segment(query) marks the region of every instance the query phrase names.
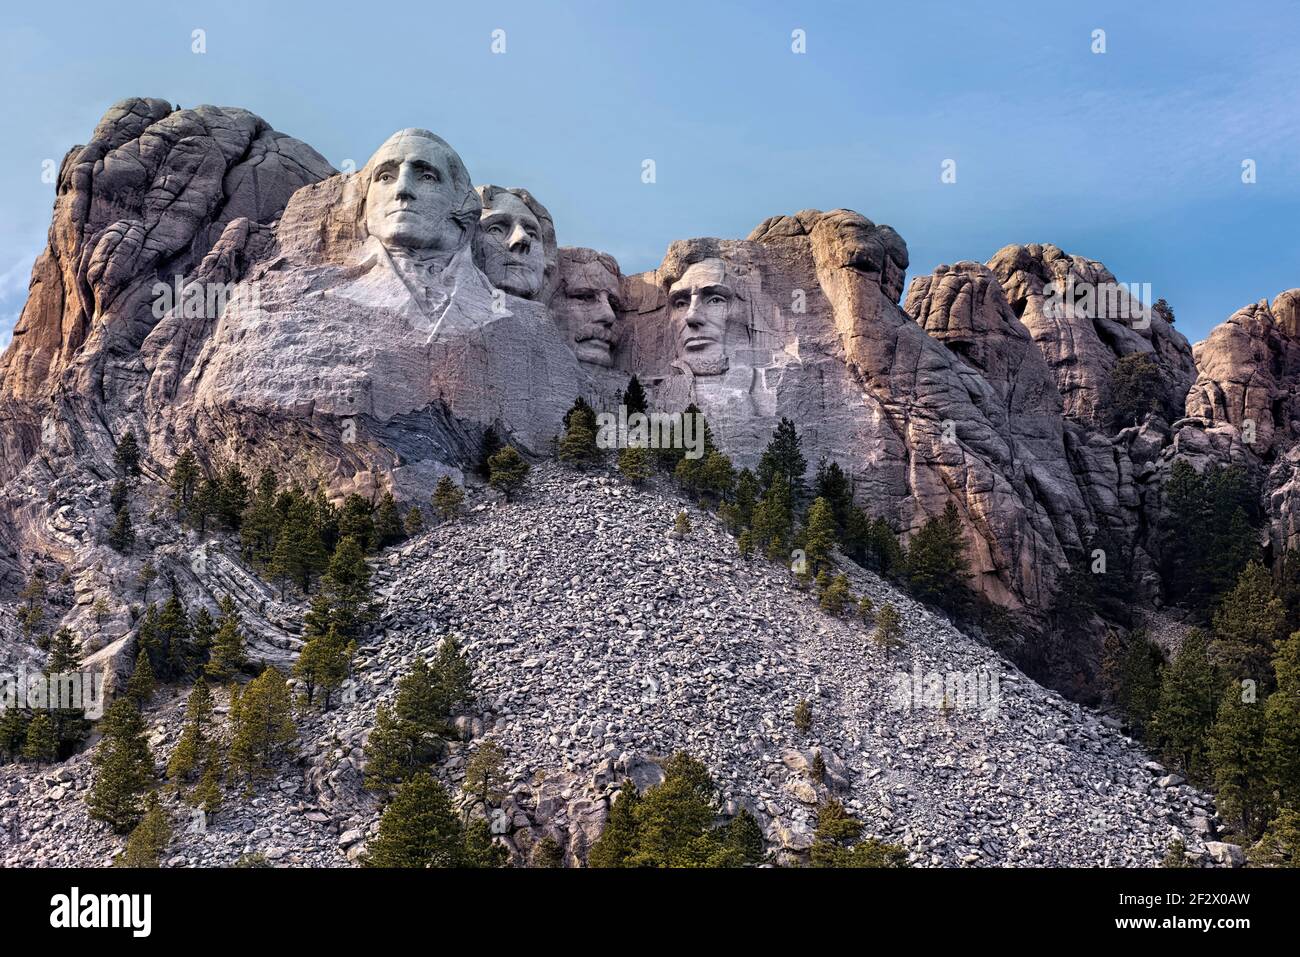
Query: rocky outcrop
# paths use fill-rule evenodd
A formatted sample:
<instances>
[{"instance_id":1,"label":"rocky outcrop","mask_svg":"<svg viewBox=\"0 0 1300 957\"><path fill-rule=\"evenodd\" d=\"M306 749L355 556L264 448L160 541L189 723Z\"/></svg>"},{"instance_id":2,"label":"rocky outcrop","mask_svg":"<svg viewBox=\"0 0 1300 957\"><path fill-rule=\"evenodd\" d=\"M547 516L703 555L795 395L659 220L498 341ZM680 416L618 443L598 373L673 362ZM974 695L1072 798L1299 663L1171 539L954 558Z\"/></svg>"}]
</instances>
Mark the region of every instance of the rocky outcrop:
<instances>
[{"instance_id":1,"label":"rocky outcrop","mask_svg":"<svg viewBox=\"0 0 1300 957\"><path fill-rule=\"evenodd\" d=\"M1001 284L1012 309L1034 338L1057 379L1066 415L1078 422L1104 430L1109 424L1109 378L1119 358L1136 352L1148 355L1158 366L1167 385L1166 406L1179 409L1197 372L1188 343L1147 300L1138 299L1130 285L1120 284L1104 264L1066 253L1054 245L1011 245L999 250L987 264Z\"/></svg>"}]
</instances>

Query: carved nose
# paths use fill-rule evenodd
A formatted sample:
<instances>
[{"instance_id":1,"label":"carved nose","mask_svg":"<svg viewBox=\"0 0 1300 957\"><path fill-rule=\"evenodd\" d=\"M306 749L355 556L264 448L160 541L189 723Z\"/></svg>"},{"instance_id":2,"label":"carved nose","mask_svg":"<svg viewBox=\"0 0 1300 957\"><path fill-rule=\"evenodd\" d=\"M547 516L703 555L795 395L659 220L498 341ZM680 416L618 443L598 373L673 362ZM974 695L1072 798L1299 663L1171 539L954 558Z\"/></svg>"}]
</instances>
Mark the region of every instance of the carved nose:
<instances>
[{"instance_id":1,"label":"carved nose","mask_svg":"<svg viewBox=\"0 0 1300 957\"><path fill-rule=\"evenodd\" d=\"M508 238L508 249L526 253L531 249L531 241L527 233L517 225Z\"/></svg>"}]
</instances>

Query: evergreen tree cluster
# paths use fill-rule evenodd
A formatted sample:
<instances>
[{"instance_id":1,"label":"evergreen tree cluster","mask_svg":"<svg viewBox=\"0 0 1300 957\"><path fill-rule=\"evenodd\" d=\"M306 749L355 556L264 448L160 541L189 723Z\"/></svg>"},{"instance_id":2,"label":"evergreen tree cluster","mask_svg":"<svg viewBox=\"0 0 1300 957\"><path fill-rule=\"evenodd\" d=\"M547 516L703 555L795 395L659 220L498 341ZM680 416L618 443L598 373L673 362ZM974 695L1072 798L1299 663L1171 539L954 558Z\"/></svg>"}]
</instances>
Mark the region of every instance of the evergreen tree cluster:
<instances>
[{"instance_id":1,"label":"evergreen tree cluster","mask_svg":"<svg viewBox=\"0 0 1300 957\"><path fill-rule=\"evenodd\" d=\"M665 779L640 794L630 780L625 781L614 802L606 827L589 853L588 865L595 868L744 867L761 863L764 856L762 831L752 814L745 810L723 821L719 793L705 765L686 753L677 753L664 765Z\"/></svg>"},{"instance_id":2,"label":"evergreen tree cluster","mask_svg":"<svg viewBox=\"0 0 1300 957\"><path fill-rule=\"evenodd\" d=\"M40 765L65 760L78 750L89 734L91 723L85 716L84 708L56 708L53 701L46 702L46 707L28 709L25 700L0 710L0 763L23 761ZM50 638L43 673L49 687L56 681L68 686L61 676L70 676L82 671L80 642L69 628L60 628Z\"/></svg>"},{"instance_id":3,"label":"evergreen tree cluster","mask_svg":"<svg viewBox=\"0 0 1300 957\"><path fill-rule=\"evenodd\" d=\"M1287 632L1296 612L1288 597L1294 593L1284 582L1277 584L1263 566L1251 560L1241 570L1234 585L1223 594L1208 629L1193 628L1185 637L1169 662L1141 631L1108 642L1104 672L1112 698L1121 709L1130 727L1189 779L1213 789L1220 813L1244 844L1253 845L1252 860L1273 864L1297 864L1294 827L1300 808L1300 630Z\"/></svg>"}]
</instances>

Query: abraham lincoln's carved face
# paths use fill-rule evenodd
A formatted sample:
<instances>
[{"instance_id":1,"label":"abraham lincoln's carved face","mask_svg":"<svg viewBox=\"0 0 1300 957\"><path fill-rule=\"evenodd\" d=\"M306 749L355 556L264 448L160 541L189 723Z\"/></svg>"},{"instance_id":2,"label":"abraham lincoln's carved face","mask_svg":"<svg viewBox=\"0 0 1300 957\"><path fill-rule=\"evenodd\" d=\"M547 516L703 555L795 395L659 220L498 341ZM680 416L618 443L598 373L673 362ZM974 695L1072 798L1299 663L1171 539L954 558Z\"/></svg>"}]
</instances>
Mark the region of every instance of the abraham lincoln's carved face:
<instances>
[{"instance_id":1,"label":"abraham lincoln's carved face","mask_svg":"<svg viewBox=\"0 0 1300 957\"><path fill-rule=\"evenodd\" d=\"M726 328L738 300L736 288L729 278L724 260L713 258L692 264L668 290L670 314L676 330L678 354L696 375L717 375L727 370L728 360L725 349Z\"/></svg>"}]
</instances>

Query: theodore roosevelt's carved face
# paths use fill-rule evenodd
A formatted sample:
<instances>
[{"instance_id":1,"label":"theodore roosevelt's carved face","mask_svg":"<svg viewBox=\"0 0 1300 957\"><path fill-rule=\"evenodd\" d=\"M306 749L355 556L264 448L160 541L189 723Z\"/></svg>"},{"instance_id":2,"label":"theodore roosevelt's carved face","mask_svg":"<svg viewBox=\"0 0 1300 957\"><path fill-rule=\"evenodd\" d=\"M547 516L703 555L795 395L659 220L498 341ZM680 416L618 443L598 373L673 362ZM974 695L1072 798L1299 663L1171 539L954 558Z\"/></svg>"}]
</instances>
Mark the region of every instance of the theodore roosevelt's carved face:
<instances>
[{"instance_id":1,"label":"theodore roosevelt's carved face","mask_svg":"<svg viewBox=\"0 0 1300 957\"><path fill-rule=\"evenodd\" d=\"M737 299L736 290L729 279L725 263L715 258L692 264L668 290L670 314L676 330L678 355L696 375L717 375L725 371L728 363L725 347L726 328Z\"/></svg>"},{"instance_id":2,"label":"theodore roosevelt's carved face","mask_svg":"<svg viewBox=\"0 0 1300 957\"><path fill-rule=\"evenodd\" d=\"M367 231L388 247L450 251L465 244L469 235L456 213L464 208L468 187L467 176L458 157L446 144L403 130L386 141L366 165L368 177L365 205Z\"/></svg>"},{"instance_id":3,"label":"theodore roosevelt's carved face","mask_svg":"<svg viewBox=\"0 0 1300 957\"><path fill-rule=\"evenodd\" d=\"M599 257L576 260L562 254L560 261L560 289L552 301L552 309L558 321L567 331L579 361L605 367L614 365L613 352L617 337L615 326L620 277Z\"/></svg>"}]
</instances>

